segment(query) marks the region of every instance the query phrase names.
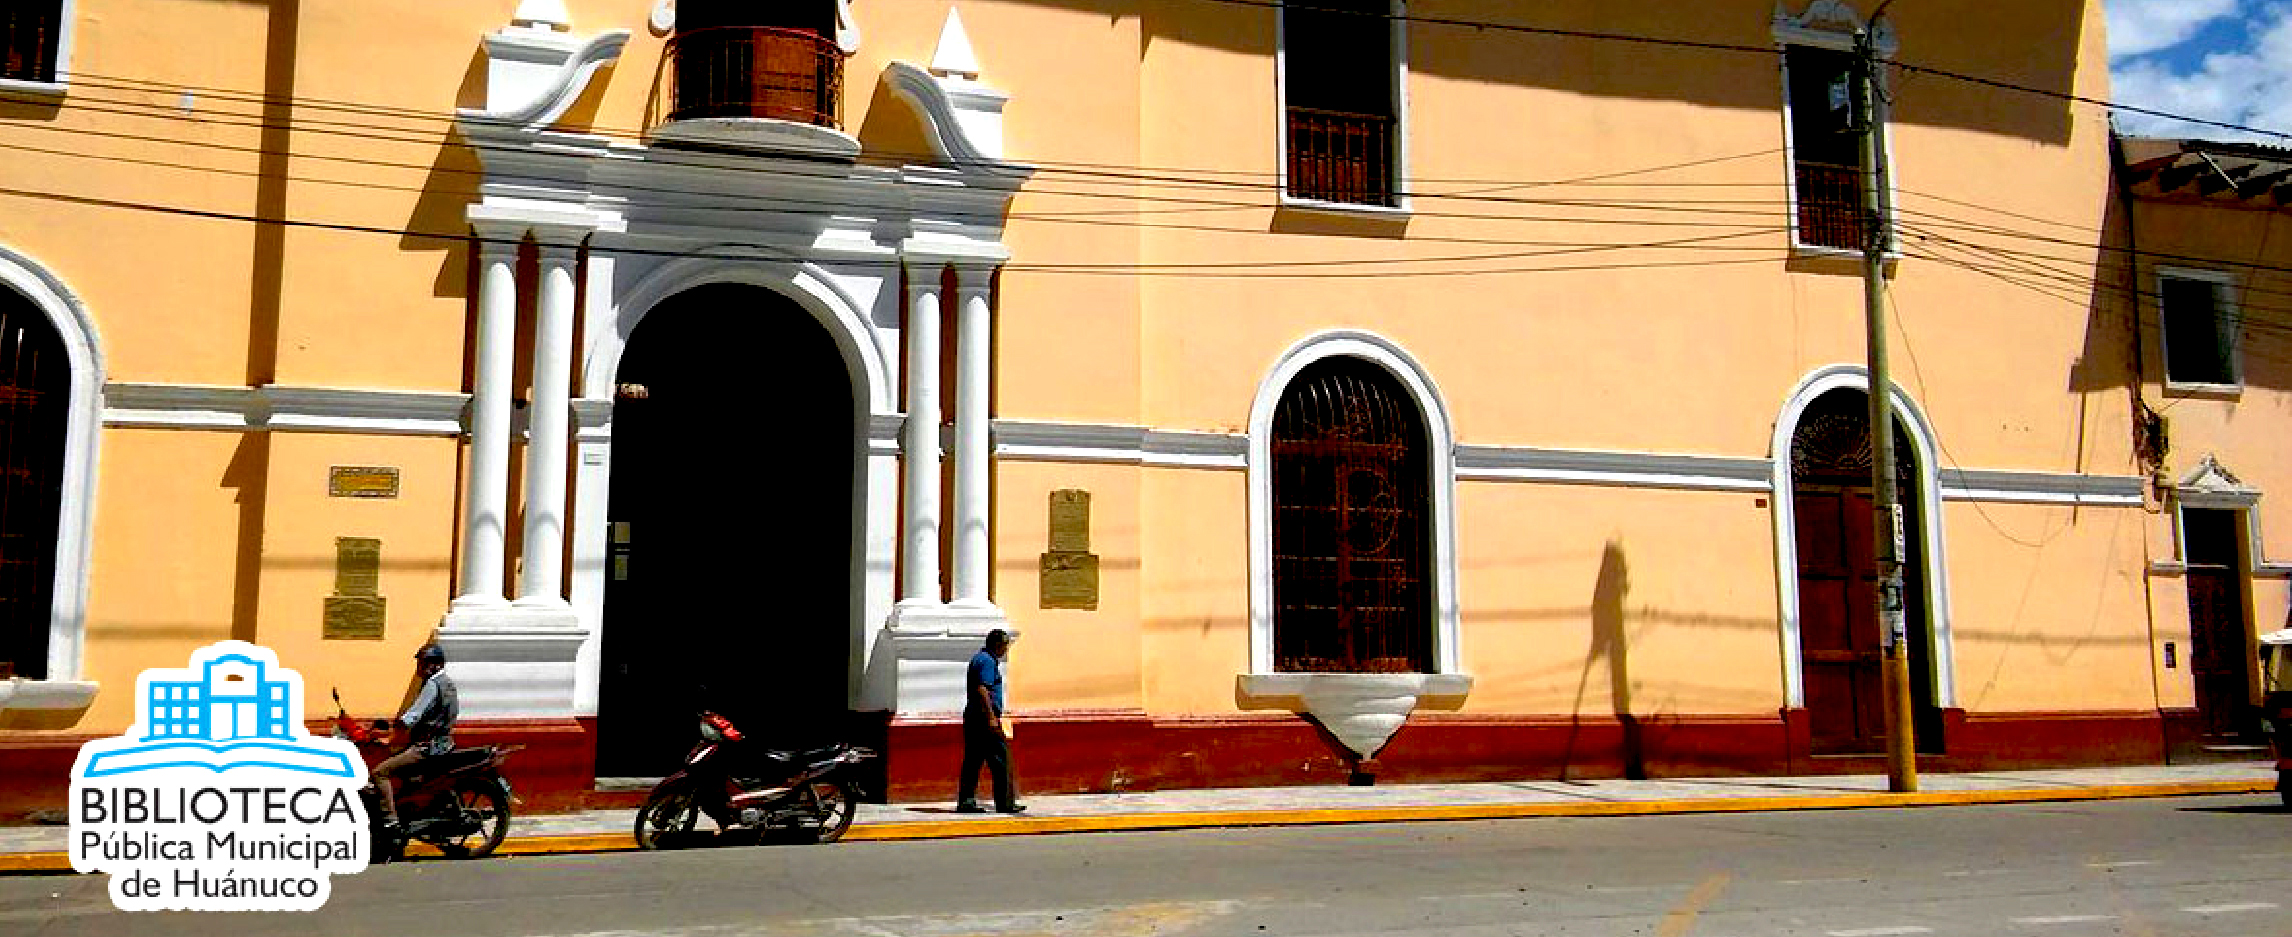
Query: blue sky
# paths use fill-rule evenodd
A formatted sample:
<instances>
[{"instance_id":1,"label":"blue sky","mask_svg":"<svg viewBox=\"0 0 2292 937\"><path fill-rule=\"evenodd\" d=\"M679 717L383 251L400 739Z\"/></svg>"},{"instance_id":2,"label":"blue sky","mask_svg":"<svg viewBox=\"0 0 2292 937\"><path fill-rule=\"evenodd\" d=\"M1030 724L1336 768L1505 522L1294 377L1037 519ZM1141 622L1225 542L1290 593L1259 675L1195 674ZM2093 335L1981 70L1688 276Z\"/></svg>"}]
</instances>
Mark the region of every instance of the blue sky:
<instances>
[{"instance_id":1,"label":"blue sky","mask_svg":"<svg viewBox=\"0 0 2292 937\"><path fill-rule=\"evenodd\" d=\"M2119 103L2292 134L2292 0L2105 0L2111 53L2112 99ZM2292 138L2248 134L2122 113L2118 122L2126 132L2138 135L2199 136L2292 146Z\"/></svg>"}]
</instances>

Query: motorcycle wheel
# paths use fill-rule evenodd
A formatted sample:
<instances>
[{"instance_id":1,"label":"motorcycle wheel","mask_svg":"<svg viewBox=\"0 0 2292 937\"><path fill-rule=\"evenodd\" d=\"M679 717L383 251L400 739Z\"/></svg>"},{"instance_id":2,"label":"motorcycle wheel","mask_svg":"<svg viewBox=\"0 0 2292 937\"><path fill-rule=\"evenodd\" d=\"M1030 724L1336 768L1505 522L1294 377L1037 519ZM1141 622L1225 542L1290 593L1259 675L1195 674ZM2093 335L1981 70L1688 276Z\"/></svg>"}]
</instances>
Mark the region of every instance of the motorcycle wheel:
<instances>
[{"instance_id":1,"label":"motorcycle wheel","mask_svg":"<svg viewBox=\"0 0 2292 937\"><path fill-rule=\"evenodd\" d=\"M433 842L446 856L458 858L481 858L491 854L505 838L510 817L510 809L507 796L498 784L485 780L474 780L461 784L453 793L455 807L465 820L476 824L476 832L451 839L441 838Z\"/></svg>"},{"instance_id":2,"label":"motorcycle wheel","mask_svg":"<svg viewBox=\"0 0 2292 937\"><path fill-rule=\"evenodd\" d=\"M670 835L691 833L697 822L699 807L696 799L688 786L680 784L656 788L648 797L635 819L634 837L641 850L655 850L663 848L660 837Z\"/></svg>"},{"instance_id":3,"label":"motorcycle wheel","mask_svg":"<svg viewBox=\"0 0 2292 937\"><path fill-rule=\"evenodd\" d=\"M816 843L831 843L841 838L850 826L856 814L857 793L848 782L839 780L823 780L811 782L811 795L819 812L820 824L816 832Z\"/></svg>"}]
</instances>

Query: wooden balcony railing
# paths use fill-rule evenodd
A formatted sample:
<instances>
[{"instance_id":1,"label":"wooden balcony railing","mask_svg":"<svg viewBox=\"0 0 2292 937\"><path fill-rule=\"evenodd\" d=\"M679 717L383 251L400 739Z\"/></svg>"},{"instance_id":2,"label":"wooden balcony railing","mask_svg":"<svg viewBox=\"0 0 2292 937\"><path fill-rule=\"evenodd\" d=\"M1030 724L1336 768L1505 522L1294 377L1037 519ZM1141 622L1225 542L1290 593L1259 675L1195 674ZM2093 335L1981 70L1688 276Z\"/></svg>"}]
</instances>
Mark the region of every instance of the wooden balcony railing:
<instances>
[{"instance_id":1,"label":"wooden balcony railing","mask_svg":"<svg viewBox=\"0 0 2292 937\"><path fill-rule=\"evenodd\" d=\"M668 120L714 117L761 117L799 122L825 127L838 128L844 54L832 39L807 31L762 27L715 27L681 32L667 46L673 87Z\"/></svg>"},{"instance_id":2,"label":"wooden balcony railing","mask_svg":"<svg viewBox=\"0 0 2292 937\"><path fill-rule=\"evenodd\" d=\"M1800 161L1795 164L1798 240L1803 245L1858 251L1865 247L1862 201L1862 172L1855 167Z\"/></svg>"},{"instance_id":3,"label":"wooden balcony railing","mask_svg":"<svg viewBox=\"0 0 2292 937\"><path fill-rule=\"evenodd\" d=\"M1298 198L1363 205L1396 206L1393 134L1395 123L1392 117L1288 107L1288 195Z\"/></svg>"},{"instance_id":4,"label":"wooden balcony railing","mask_svg":"<svg viewBox=\"0 0 2292 937\"><path fill-rule=\"evenodd\" d=\"M0 79L47 82L55 81L55 58L60 26L60 4L54 0L27 2L4 0L0 5Z\"/></svg>"}]
</instances>

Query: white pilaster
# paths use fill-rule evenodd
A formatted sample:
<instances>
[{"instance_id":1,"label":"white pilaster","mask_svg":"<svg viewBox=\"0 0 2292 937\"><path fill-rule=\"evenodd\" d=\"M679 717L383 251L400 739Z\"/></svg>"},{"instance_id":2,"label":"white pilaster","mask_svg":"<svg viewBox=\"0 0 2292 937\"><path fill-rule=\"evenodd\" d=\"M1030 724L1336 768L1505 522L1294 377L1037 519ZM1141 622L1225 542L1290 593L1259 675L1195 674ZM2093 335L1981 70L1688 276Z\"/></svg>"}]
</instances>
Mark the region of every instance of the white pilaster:
<instances>
[{"instance_id":1,"label":"white pilaster","mask_svg":"<svg viewBox=\"0 0 2292 937\"><path fill-rule=\"evenodd\" d=\"M505 605L504 576L510 418L510 383L513 370L517 299L516 254L525 229L519 226L479 223L472 226L479 239L477 250L481 266L475 344L476 371L470 408L470 451L461 550L460 589L452 604L455 609L481 609Z\"/></svg>"},{"instance_id":2,"label":"white pilaster","mask_svg":"<svg viewBox=\"0 0 2292 937\"><path fill-rule=\"evenodd\" d=\"M581 230L537 228L540 239L540 282L524 492L523 560L517 604L523 608L569 609L563 591L564 537L568 468L571 379L575 290L574 273Z\"/></svg>"},{"instance_id":3,"label":"white pilaster","mask_svg":"<svg viewBox=\"0 0 2292 937\"><path fill-rule=\"evenodd\" d=\"M910 268L908 290L909 315L905 331L907 346L907 413L903 436L904 509L902 516L902 608L932 607L942 603L940 576L940 411L939 390L940 328L942 292L938 266Z\"/></svg>"},{"instance_id":4,"label":"white pilaster","mask_svg":"<svg viewBox=\"0 0 2292 937\"><path fill-rule=\"evenodd\" d=\"M989 554L990 385L992 376L992 336L987 267L958 266L957 379L954 485L953 604L974 608L988 606Z\"/></svg>"}]
</instances>

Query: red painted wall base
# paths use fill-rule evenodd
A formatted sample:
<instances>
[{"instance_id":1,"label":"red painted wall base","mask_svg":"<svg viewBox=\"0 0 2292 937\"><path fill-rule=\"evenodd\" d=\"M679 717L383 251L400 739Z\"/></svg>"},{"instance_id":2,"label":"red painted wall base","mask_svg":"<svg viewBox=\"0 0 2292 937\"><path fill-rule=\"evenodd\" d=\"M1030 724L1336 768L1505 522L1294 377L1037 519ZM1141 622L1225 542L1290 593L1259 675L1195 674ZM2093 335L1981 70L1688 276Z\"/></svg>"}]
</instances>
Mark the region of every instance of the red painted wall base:
<instances>
[{"instance_id":1,"label":"red painted wall base","mask_svg":"<svg viewBox=\"0 0 2292 937\"><path fill-rule=\"evenodd\" d=\"M1770 714L1666 715L1622 719L1610 713L1581 716L1425 714L1412 717L1370 764L1358 765L1310 719L1283 713L1161 717L1134 712L1021 713L1015 718L1013 761L1022 792L1042 794L1183 788L1346 784L1362 769L1379 783L1643 777L1778 776L1885 772L1882 755L1810 755L1803 709ZM1945 711L1941 753L1920 756L1920 770L1939 772L2162 763L2166 757L2165 715L2155 711L1975 713ZM593 719L468 722L455 731L460 743L523 745L505 766L524 812L545 813L592 807L633 807L643 793L595 791ZM872 792L900 802L953 800L962 751L962 728L956 719L887 719L877 716L863 740L886 753ZM0 823L37 811L64 807L70 767L84 736L0 732Z\"/></svg>"}]
</instances>

